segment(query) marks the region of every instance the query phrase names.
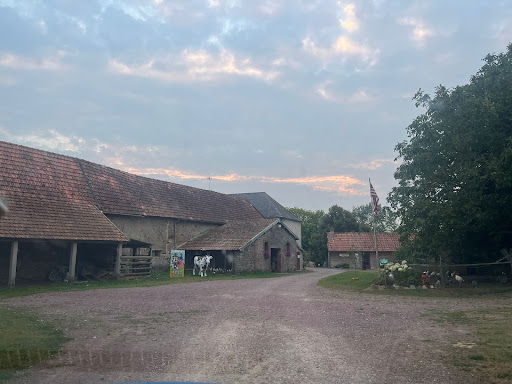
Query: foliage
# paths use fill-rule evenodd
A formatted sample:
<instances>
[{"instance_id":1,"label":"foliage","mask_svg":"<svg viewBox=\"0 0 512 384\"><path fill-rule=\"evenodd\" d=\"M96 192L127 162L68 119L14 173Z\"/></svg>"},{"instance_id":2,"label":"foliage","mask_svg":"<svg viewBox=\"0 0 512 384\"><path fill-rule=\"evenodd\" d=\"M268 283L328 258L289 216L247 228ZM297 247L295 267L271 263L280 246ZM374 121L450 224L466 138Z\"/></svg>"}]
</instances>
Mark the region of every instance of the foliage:
<instances>
[{"instance_id":1,"label":"foliage","mask_svg":"<svg viewBox=\"0 0 512 384\"><path fill-rule=\"evenodd\" d=\"M287 209L302 221L302 237L301 235L302 246L305 251L305 260L313 261L315 264L322 263L326 260L327 256L326 234L325 230L324 221L325 214L322 210L312 211L295 207Z\"/></svg>"},{"instance_id":2,"label":"foliage","mask_svg":"<svg viewBox=\"0 0 512 384\"><path fill-rule=\"evenodd\" d=\"M336 232L360 232L360 227L354 215L349 211L342 208L337 205L330 207L325 217L324 225L327 230L332 229Z\"/></svg>"},{"instance_id":3,"label":"foliage","mask_svg":"<svg viewBox=\"0 0 512 384\"><path fill-rule=\"evenodd\" d=\"M327 233L331 228L336 232L356 232L360 231L360 226L352 213L336 205L330 207L327 213L321 210L313 211L307 210L300 208L286 208L302 221L302 246L306 252L306 260L312 261L316 264L322 264L327 261Z\"/></svg>"},{"instance_id":4,"label":"foliage","mask_svg":"<svg viewBox=\"0 0 512 384\"><path fill-rule=\"evenodd\" d=\"M397 230L398 226L395 215L389 207L378 205L379 210L377 215L374 214L372 204L370 203L362 205L352 208L352 214L358 222L360 226L360 230L367 233L373 229L373 220L375 219L376 232L393 232Z\"/></svg>"},{"instance_id":5,"label":"foliage","mask_svg":"<svg viewBox=\"0 0 512 384\"><path fill-rule=\"evenodd\" d=\"M442 254L443 261L454 262L486 261L496 258L498 249L512 247L512 141L512 43L503 54L486 56L484 65L471 79L469 84L450 89L441 86L437 87L433 98L419 90L415 96L416 106L425 108L425 112L416 118L407 128L409 140L398 144L395 148L403 162L394 174L399 185L391 190L388 200L401 219L400 231L403 246L399 253L411 260L434 261Z\"/></svg>"}]
</instances>

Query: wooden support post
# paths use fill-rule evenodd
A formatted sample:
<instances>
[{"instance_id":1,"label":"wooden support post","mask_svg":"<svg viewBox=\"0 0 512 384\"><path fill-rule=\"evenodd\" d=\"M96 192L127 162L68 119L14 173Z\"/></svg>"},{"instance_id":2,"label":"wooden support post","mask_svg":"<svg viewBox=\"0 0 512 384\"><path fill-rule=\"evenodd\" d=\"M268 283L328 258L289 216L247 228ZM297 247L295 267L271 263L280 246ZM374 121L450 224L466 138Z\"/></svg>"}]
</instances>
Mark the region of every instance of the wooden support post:
<instances>
[{"instance_id":1,"label":"wooden support post","mask_svg":"<svg viewBox=\"0 0 512 384\"><path fill-rule=\"evenodd\" d=\"M114 273L117 279L118 278L120 277L121 264L122 248L122 243L118 243L115 262Z\"/></svg>"},{"instance_id":2,"label":"wooden support post","mask_svg":"<svg viewBox=\"0 0 512 384\"><path fill-rule=\"evenodd\" d=\"M77 243L73 243L72 242L70 251L69 268L68 273L66 279L71 282L76 280L76 272L75 274L76 266L77 245Z\"/></svg>"},{"instance_id":3,"label":"wooden support post","mask_svg":"<svg viewBox=\"0 0 512 384\"><path fill-rule=\"evenodd\" d=\"M9 276L8 283L8 287L12 289L15 285L16 273L17 266L18 246L18 241L13 241L11 245L10 260Z\"/></svg>"}]
</instances>

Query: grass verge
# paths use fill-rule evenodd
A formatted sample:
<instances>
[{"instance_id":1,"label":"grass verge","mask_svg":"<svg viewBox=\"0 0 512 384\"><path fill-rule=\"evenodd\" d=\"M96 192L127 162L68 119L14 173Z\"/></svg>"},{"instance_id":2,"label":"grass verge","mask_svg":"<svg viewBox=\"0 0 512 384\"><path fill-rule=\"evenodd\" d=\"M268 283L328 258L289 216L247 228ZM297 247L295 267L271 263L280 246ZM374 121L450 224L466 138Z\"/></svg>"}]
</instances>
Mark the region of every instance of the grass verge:
<instances>
[{"instance_id":1,"label":"grass verge","mask_svg":"<svg viewBox=\"0 0 512 384\"><path fill-rule=\"evenodd\" d=\"M343 290L358 291L362 292L371 285L374 280L378 277L378 271L365 271L351 270L335 275L324 278L319 281L318 285L325 288L339 290Z\"/></svg>"},{"instance_id":2,"label":"grass verge","mask_svg":"<svg viewBox=\"0 0 512 384\"><path fill-rule=\"evenodd\" d=\"M192 271L186 271L184 278L169 278L169 271L156 271L150 276L145 278L121 280L99 281L83 281L71 283L58 283L43 285L25 286L21 286L11 289L4 288L0 289L0 300L17 297L43 293L56 292L76 291L96 289L121 288L134 287L147 287L174 284L199 282L221 280L233 280L255 278L272 278L310 272L308 271L299 271L291 273L285 273L279 274L268 272L255 272L236 274L220 274L214 275L210 272L207 277L192 276Z\"/></svg>"},{"instance_id":3,"label":"grass verge","mask_svg":"<svg viewBox=\"0 0 512 384\"><path fill-rule=\"evenodd\" d=\"M60 346L69 340L49 322L39 320L32 316L6 308L0 307L0 382L7 380L12 377L13 373L18 370L25 369L37 364L51 357L58 352Z\"/></svg>"},{"instance_id":4,"label":"grass verge","mask_svg":"<svg viewBox=\"0 0 512 384\"><path fill-rule=\"evenodd\" d=\"M367 290L378 276L379 272L375 271L350 270L345 272L322 279L318 282L319 286L330 289L341 291L358 292L370 294L414 297L437 298L452 298L456 299L467 298L490 298L495 299L497 298L508 299L512 298L512 285L501 286L492 284L486 285L481 285L477 288L473 288L469 286L460 288L428 289L396 289L374 290Z\"/></svg>"},{"instance_id":5,"label":"grass verge","mask_svg":"<svg viewBox=\"0 0 512 384\"><path fill-rule=\"evenodd\" d=\"M474 329L472 340L454 341L448 360L462 371L480 376L483 382L499 384L512 382L512 307L499 307L490 309L470 311L460 311L450 312L440 311L430 314L435 321L442 323L446 326L468 326Z\"/></svg>"}]
</instances>

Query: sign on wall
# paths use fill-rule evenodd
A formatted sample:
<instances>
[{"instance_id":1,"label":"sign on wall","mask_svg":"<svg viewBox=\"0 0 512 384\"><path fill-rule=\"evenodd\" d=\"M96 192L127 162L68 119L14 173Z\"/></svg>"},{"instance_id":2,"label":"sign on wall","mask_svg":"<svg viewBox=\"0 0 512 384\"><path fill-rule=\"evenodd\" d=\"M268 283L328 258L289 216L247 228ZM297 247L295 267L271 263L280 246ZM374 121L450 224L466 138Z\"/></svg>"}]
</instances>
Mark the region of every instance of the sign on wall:
<instances>
[{"instance_id":1,"label":"sign on wall","mask_svg":"<svg viewBox=\"0 0 512 384\"><path fill-rule=\"evenodd\" d=\"M184 277L185 267L185 251L183 250L172 250L171 252L170 263L170 276L171 278L176 277Z\"/></svg>"}]
</instances>

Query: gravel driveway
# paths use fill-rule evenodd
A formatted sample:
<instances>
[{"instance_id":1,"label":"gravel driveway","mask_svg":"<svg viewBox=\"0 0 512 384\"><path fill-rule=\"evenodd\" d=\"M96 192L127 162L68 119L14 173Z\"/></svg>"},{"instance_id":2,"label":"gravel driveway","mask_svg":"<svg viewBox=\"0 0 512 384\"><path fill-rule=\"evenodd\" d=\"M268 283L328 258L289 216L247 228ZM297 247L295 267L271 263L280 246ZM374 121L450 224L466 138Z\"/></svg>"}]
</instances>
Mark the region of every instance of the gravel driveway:
<instances>
[{"instance_id":1,"label":"gravel driveway","mask_svg":"<svg viewBox=\"0 0 512 384\"><path fill-rule=\"evenodd\" d=\"M205 282L154 287L99 290L45 294L12 299L3 303L25 309L42 317L56 319L61 329L73 339L55 359L21 373L9 383L97 383L131 381L197 381L227 383L455 383L459 380L450 367L443 364L442 353L449 344L445 342L447 330L421 315L425 310L425 304L434 305L433 300L405 299L367 295L347 294L325 290L316 286L317 280L340 271L318 269L310 273L270 279L255 279ZM453 302L440 301L436 306L451 306ZM431 344L423 340L437 340Z\"/></svg>"}]
</instances>

